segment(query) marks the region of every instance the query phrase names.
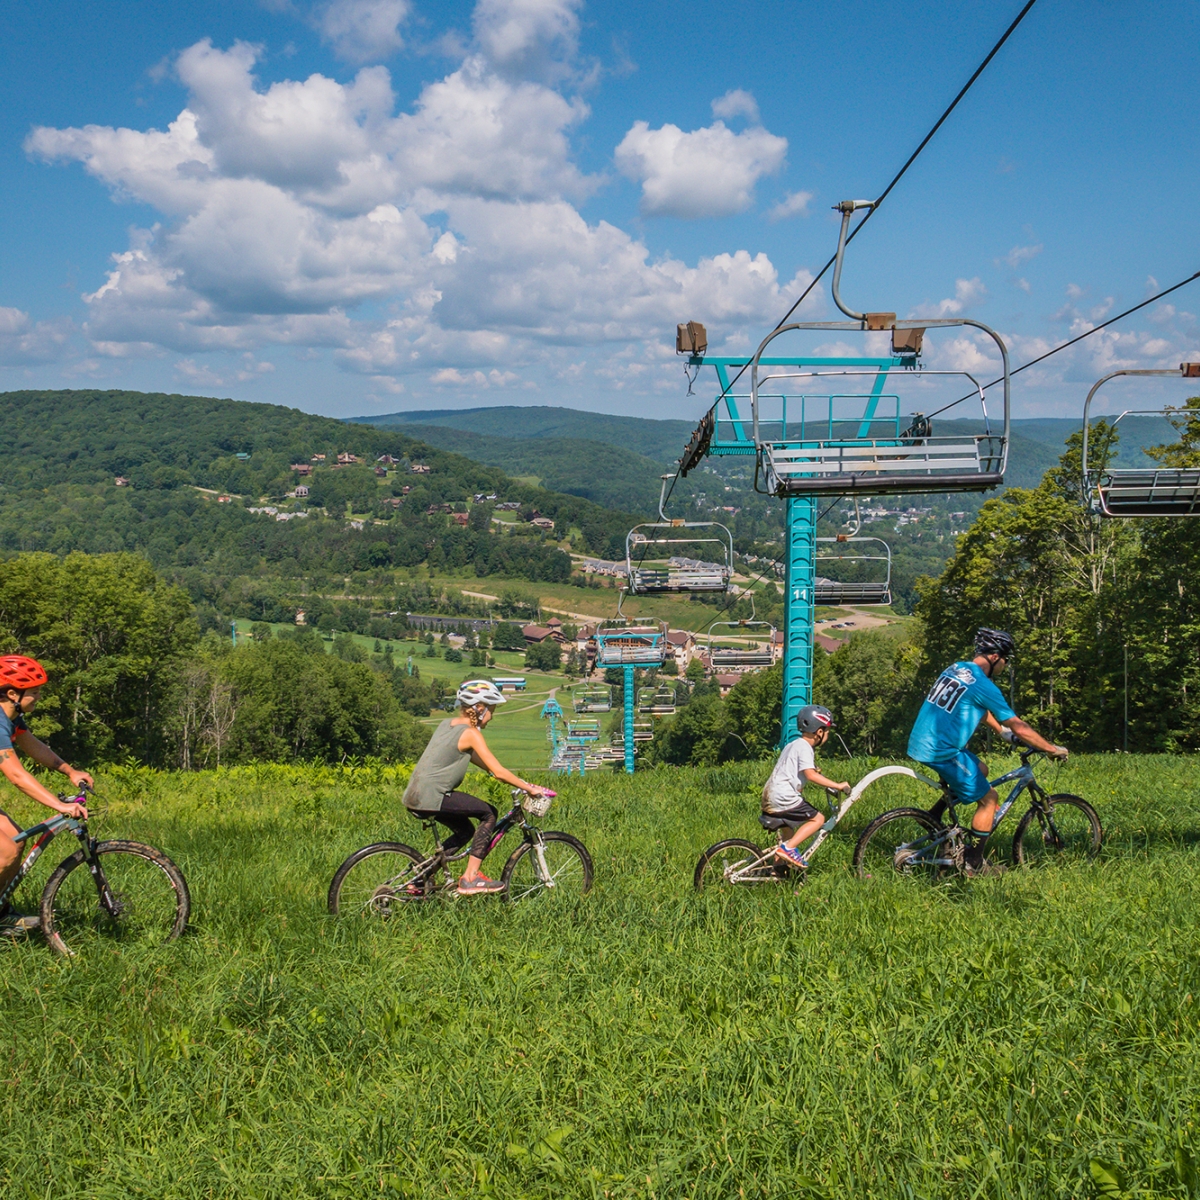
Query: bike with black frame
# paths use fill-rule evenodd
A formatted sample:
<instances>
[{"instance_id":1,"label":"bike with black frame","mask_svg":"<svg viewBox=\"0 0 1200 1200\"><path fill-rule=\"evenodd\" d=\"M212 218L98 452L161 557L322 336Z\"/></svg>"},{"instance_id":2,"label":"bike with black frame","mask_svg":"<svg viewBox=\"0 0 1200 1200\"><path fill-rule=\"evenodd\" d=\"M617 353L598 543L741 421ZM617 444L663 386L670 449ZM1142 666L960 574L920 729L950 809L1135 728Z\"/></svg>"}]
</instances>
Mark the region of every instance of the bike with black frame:
<instances>
[{"instance_id":1,"label":"bike with black frame","mask_svg":"<svg viewBox=\"0 0 1200 1200\"><path fill-rule=\"evenodd\" d=\"M354 852L340 865L329 887L327 902L330 913L364 917L390 917L406 906L456 894L457 882L448 864L470 855L470 846L448 854L438 832L438 822L426 813L414 812L434 841L435 849L428 856L403 843L391 842L371 844ZM544 831L530 821L547 815L554 792L535 797L513 788L513 807L499 819L488 848L489 854L511 829L520 829L521 840L507 860L502 873L503 895L511 902L549 894L569 899L585 895L592 886L593 864L585 845L571 835L558 831Z\"/></svg>"},{"instance_id":2,"label":"bike with black frame","mask_svg":"<svg viewBox=\"0 0 1200 1200\"><path fill-rule=\"evenodd\" d=\"M866 827L854 850L853 867L862 878L893 870L899 874L938 877L956 873L970 873L965 861L968 848L978 845L984 851L1007 814L1024 792L1029 794L1030 805L1021 818L1013 836L1011 855L1014 866L1033 866L1052 863L1063 865L1092 860L1099 852L1104 834L1098 814L1085 799L1070 793L1048 794L1036 780L1031 759L1045 753L1017 741L1021 765L990 782L994 789L1011 782L1014 786L998 810L990 832L982 836L958 819L957 804L946 785L917 774L917 778L942 792L932 809L898 808L879 815ZM942 820L949 813L949 824Z\"/></svg>"},{"instance_id":3,"label":"bike with black frame","mask_svg":"<svg viewBox=\"0 0 1200 1200\"><path fill-rule=\"evenodd\" d=\"M81 845L50 874L40 899L40 929L53 951L67 956L114 941L126 945L159 945L182 935L190 914L190 895L184 875L168 857L154 847L127 840L98 841L90 835L87 820L61 814L18 833L13 840L17 843L33 842L10 886L0 896L0 912L6 910L15 892L55 836L66 831L74 835ZM84 790L69 802L83 805L92 789L84 784Z\"/></svg>"}]
</instances>

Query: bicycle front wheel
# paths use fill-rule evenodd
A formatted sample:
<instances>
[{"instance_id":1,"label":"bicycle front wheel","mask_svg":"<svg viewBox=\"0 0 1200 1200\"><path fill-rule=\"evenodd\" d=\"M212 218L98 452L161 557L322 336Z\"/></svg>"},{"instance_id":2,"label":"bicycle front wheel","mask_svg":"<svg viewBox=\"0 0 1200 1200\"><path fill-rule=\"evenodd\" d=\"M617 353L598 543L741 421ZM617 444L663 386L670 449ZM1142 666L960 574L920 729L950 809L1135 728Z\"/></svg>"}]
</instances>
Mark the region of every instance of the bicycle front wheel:
<instances>
[{"instance_id":1,"label":"bicycle front wheel","mask_svg":"<svg viewBox=\"0 0 1200 1200\"><path fill-rule=\"evenodd\" d=\"M1103 835L1100 820L1094 809L1083 798L1069 794L1056 794L1046 797L1044 805L1034 804L1022 817L1013 838L1013 859L1015 864L1033 866L1043 863L1068 864L1090 860L1099 852Z\"/></svg>"},{"instance_id":2,"label":"bicycle front wheel","mask_svg":"<svg viewBox=\"0 0 1200 1200\"><path fill-rule=\"evenodd\" d=\"M554 895L562 899L579 897L590 890L593 878L593 863L584 845L569 834L551 831L540 833L540 844L526 841L516 848L505 864L501 878L507 899L514 902L537 896Z\"/></svg>"},{"instance_id":3,"label":"bicycle front wheel","mask_svg":"<svg viewBox=\"0 0 1200 1200\"><path fill-rule=\"evenodd\" d=\"M948 847L943 837L944 827L923 809L903 808L883 813L867 826L856 845L853 856L853 868L861 878L878 877L893 874L912 875L923 874L935 877L947 869Z\"/></svg>"},{"instance_id":4,"label":"bicycle front wheel","mask_svg":"<svg viewBox=\"0 0 1200 1200\"><path fill-rule=\"evenodd\" d=\"M787 870L776 867L773 854L750 841L739 839L729 839L712 845L702 853L695 868L693 882L697 891L720 884L751 885L781 882Z\"/></svg>"},{"instance_id":5,"label":"bicycle front wheel","mask_svg":"<svg viewBox=\"0 0 1200 1200\"><path fill-rule=\"evenodd\" d=\"M94 879L83 848L64 860L49 877L40 900L41 927L52 949L63 955L72 955L89 947L116 941L125 945L160 945L182 934L190 913L190 896L183 874L166 855L152 847L129 841L118 840L96 843L98 874Z\"/></svg>"},{"instance_id":6,"label":"bicycle front wheel","mask_svg":"<svg viewBox=\"0 0 1200 1200\"><path fill-rule=\"evenodd\" d=\"M412 847L399 843L379 843L363 847L349 856L337 870L330 885L327 898L328 912L366 919L385 919L397 912L402 905L415 901L424 901L436 893L436 880L427 866L419 872L426 860Z\"/></svg>"}]
</instances>

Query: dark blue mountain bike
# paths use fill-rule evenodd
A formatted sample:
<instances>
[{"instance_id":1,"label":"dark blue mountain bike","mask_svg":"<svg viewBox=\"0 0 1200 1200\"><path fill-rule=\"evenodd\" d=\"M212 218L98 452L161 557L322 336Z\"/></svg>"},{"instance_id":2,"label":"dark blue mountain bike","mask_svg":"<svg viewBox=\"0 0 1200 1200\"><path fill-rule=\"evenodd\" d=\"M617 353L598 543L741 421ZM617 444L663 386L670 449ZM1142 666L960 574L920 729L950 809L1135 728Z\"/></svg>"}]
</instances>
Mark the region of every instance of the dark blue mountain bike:
<instances>
[{"instance_id":1,"label":"dark blue mountain bike","mask_svg":"<svg viewBox=\"0 0 1200 1200\"><path fill-rule=\"evenodd\" d=\"M966 871L966 851L982 839L958 819L956 803L945 786L941 784L941 797L930 810L901 807L881 814L866 827L855 848L852 865L861 877L877 875L891 871L910 875L923 874L933 877ZM1015 785L997 812L991 832L982 840L984 853L1004 818L1024 792L1029 792L1030 806L1020 819L1012 839L1011 856L1015 866L1031 866L1051 862L1063 864L1089 860L1100 851L1103 833L1099 816L1089 803L1072 793L1047 794L1036 780L1029 760L1041 752L1027 747L1020 752L1021 765L991 782L994 788L1010 782ZM942 819L948 812L949 824Z\"/></svg>"}]
</instances>

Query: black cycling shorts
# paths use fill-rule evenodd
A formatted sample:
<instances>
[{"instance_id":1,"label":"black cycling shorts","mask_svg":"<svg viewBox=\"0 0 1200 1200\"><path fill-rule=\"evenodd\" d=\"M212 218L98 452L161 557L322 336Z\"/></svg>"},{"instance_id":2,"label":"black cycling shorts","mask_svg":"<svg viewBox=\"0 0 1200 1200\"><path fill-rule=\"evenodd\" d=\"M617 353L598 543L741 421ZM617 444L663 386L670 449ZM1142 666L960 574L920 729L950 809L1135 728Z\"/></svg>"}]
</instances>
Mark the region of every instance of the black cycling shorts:
<instances>
[{"instance_id":1,"label":"black cycling shorts","mask_svg":"<svg viewBox=\"0 0 1200 1200\"><path fill-rule=\"evenodd\" d=\"M824 817L821 812L803 800L799 804L785 812L770 812L763 815L782 821L794 827L798 827L815 817Z\"/></svg>"}]
</instances>

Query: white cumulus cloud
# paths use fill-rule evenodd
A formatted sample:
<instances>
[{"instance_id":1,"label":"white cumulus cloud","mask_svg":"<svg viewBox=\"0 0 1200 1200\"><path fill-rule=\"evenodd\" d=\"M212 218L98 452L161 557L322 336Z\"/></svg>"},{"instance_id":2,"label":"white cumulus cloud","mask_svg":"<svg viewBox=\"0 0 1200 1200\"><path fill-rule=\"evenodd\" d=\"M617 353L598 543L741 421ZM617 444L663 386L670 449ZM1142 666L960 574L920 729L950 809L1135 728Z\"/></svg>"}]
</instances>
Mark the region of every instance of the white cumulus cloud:
<instances>
[{"instance_id":1,"label":"white cumulus cloud","mask_svg":"<svg viewBox=\"0 0 1200 1200\"><path fill-rule=\"evenodd\" d=\"M960 316L970 307L979 303L987 296L987 290L979 276L970 279L958 278L955 284L955 295L933 304L926 303L918 306L913 312L913 318L944 319Z\"/></svg>"},{"instance_id":2,"label":"white cumulus cloud","mask_svg":"<svg viewBox=\"0 0 1200 1200\"><path fill-rule=\"evenodd\" d=\"M353 63L379 62L396 53L404 44L399 28L409 14L410 6L407 0L332 0L318 12L317 21L322 35L332 46L338 57Z\"/></svg>"},{"instance_id":3,"label":"white cumulus cloud","mask_svg":"<svg viewBox=\"0 0 1200 1200\"><path fill-rule=\"evenodd\" d=\"M789 192L784 199L773 206L768 213L769 217L773 222L797 216L807 215L809 205L813 197L813 193L806 191Z\"/></svg>"},{"instance_id":4,"label":"white cumulus cloud","mask_svg":"<svg viewBox=\"0 0 1200 1200\"><path fill-rule=\"evenodd\" d=\"M711 106L714 117L727 120L740 116L755 124L759 123L759 111L757 102L751 93L742 89L731 89L722 96L713 100Z\"/></svg>"},{"instance_id":5,"label":"white cumulus cloud","mask_svg":"<svg viewBox=\"0 0 1200 1200\"><path fill-rule=\"evenodd\" d=\"M29 365L57 360L63 356L72 330L70 321L35 322L29 314L16 308L0 306L0 365Z\"/></svg>"},{"instance_id":6,"label":"white cumulus cloud","mask_svg":"<svg viewBox=\"0 0 1200 1200\"><path fill-rule=\"evenodd\" d=\"M459 387L454 370L472 386L513 387L539 367L549 379L587 359L587 347L604 347L595 361L620 361L626 383L642 375L656 388L674 366L672 332L677 320L705 320L716 344L749 342L810 280L806 271L783 281L767 256L736 248L691 262L651 255L643 241L607 221L587 222L575 205L598 185L575 165L570 139L589 109L567 86L543 82L577 53L580 4L572 0L480 0L474 42L456 68L423 88L413 105L399 109L386 67L365 65L346 83L318 74L264 84L255 76L258 49L241 42L222 48L205 39L182 51L172 66L186 90L186 105L164 130L94 126L33 129L26 150L40 160L79 163L120 201L135 200L154 208L160 219L112 252L105 275L84 297L93 362L170 354L177 373L193 381L247 381L269 373L271 347L332 356L344 369L361 374L382 394L408 375ZM758 177L781 166L787 143L756 126L735 134L719 120L708 129L679 135L671 155L655 158L666 128L652 131L644 124L648 205L709 214L745 208ZM0 353L12 359L56 353L71 331L38 325L14 309L0 321ZM729 114L753 117L748 100L731 94L716 102Z\"/></svg>"},{"instance_id":7,"label":"white cumulus cloud","mask_svg":"<svg viewBox=\"0 0 1200 1200\"><path fill-rule=\"evenodd\" d=\"M476 39L488 61L504 75L553 83L567 73L578 46L580 0L478 0L473 20Z\"/></svg>"},{"instance_id":8,"label":"white cumulus cloud","mask_svg":"<svg viewBox=\"0 0 1200 1200\"><path fill-rule=\"evenodd\" d=\"M671 123L652 130L646 121L636 121L615 150L615 162L624 175L642 185L641 211L648 215L663 215L690 218L724 216L745 210L752 202L754 188L760 178L777 172L783 166L788 141L756 126L736 134L719 119L710 126L687 133Z\"/></svg>"}]
</instances>

